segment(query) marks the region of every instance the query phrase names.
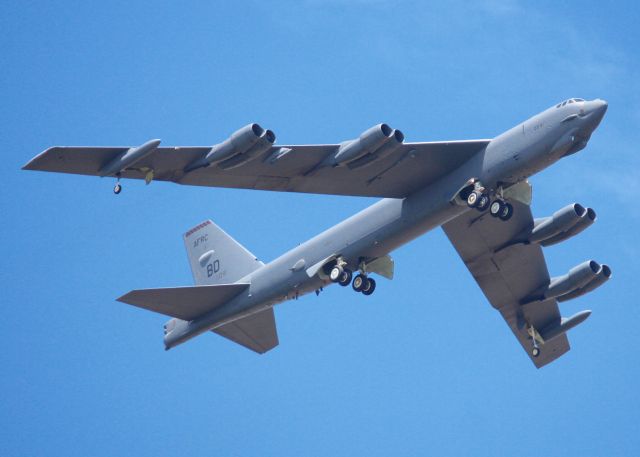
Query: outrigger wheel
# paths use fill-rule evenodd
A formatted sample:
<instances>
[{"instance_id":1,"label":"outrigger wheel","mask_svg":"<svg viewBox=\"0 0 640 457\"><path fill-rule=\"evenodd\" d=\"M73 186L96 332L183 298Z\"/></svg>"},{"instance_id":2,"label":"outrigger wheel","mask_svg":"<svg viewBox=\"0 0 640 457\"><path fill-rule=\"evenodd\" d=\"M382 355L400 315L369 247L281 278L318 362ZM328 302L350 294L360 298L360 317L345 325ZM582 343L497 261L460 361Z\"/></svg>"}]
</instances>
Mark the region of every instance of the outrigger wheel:
<instances>
[{"instance_id":1,"label":"outrigger wheel","mask_svg":"<svg viewBox=\"0 0 640 457\"><path fill-rule=\"evenodd\" d=\"M117 180L113 190L114 194L118 194L122 191L122 187L120 183L120 176L119 172L116 176Z\"/></svg>"}]
</instances>

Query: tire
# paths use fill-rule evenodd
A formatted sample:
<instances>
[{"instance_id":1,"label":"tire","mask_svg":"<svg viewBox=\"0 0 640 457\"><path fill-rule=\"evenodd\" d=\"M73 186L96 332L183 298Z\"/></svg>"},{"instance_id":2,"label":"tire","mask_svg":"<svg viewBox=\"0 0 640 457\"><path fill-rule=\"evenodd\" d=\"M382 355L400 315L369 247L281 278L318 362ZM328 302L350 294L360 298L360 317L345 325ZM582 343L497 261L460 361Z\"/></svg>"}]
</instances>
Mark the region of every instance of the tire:
<instances>
[{"instance_id":1,"label":"tire","mask_svg":"<svg viewBox=\"0 0 640 457\"><path fill-rule=\"evenodd\" d=\"M362 290L362 293L367 296L371 295L375 290L376 286L376 284L375 280L371 278L367 278L365 285Z\"/></svg>"},{"instance_id":2,"label":"tire","mask_svg":"<svg viewBox=\"0 0 640 457\"><path fill-rule=\"evenodd\" d=\"M367 278L367 277L361 274L359 274L353 279L352 286L353 290L357 292L361 292L366 282Z\"/></svg>"},{"instance_id":3,"label":"tire","mask_svg":"<svg viewBox=\"0 0 640 457\"><path fill-rule=\"evenodd\" d=\"M500 214L504 205L502 201L498 200L494 200L491 204L489 208L489 211L492 217L499 217Z\"/></svg>"},{"instance_id":4,"label":"tire","mask_svg":"<svg viewBox=\"0 0 640 457\"><path fill-rule=\"evenodd\" d=\"M342 267L339 265L335 265L331 270L329 276L330 280L335 283L339 281L344 271Z\"/></svg>"},{"instance_id":5,"label":"tire","mask_svg":"<svg viewBox=\"0 0 640 457\"><path fill-rule=\"evenodd\" d=\"M114 187L113 191L115 195L120 194L121 190L122 192L122 188L121 184L117 183Z\"/></svg>"},{"instance_id":6,"label":"tire","mask_svg":"<svg viewBox=\"0 0 640 457\"><path fill-rule=\"evenodd\" d=\"M352 272L348 269L344 269L344 270L338 282L338 284L339 284L344 287L349 285L351 282L352 276Z\"/></svg>"},{"instance_id":7,"label":"tire","mask_svg":"<svg viewBox=\"0 0 640 457\"><path fill-rule=\"evenodd\" d=\"M482 194L481 194L477 202L476 209L481 212L483 212L488 208L490 204L490 200L489 196L485 193L484 193Z\"/></svg>"},{"instance_id":8,"label":"tire","mask_svg":"<svg viewBox=\"0 0 640 457\"><path fill-rule=\"evenodd\" d=\"M534 358L537 358L540 354L540 349L538 347L534 347L531 353Z\"/></svg>"},{"instance_id":9,"label":"tire","mask_svg":"<svg viewBox=\"0 0 640 457\"><path fill-rule=\"evenodd\" d=\"M479 198L480 198L481 194L477 191L476 192L475 190L471 192L467 198L467 205L471 208L473 208L477 206Z\"/></svg>"},{"instance_id":10,"label":"tire","mask_svg":"<svg viewBox=\"0 0 640 457\"><path fill-rule=\"evenodd\" d=\"M505 203L499 215L500 219L504 221L508 221L513 215L514 210L512 205L508 203Z\"/></svg>"}]
</instances>

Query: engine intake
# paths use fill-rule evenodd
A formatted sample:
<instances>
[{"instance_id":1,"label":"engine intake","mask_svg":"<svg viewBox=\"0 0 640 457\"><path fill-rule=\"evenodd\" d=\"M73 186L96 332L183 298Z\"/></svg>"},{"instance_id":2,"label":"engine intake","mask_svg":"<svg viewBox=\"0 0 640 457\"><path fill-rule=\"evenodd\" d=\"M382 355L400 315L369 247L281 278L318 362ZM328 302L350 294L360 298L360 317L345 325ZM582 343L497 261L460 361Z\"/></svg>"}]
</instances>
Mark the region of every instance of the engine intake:
<instances>
[{"instance_id":1,"label":"engine intake","mask_svg":"<svg viewBox=\"0 0 640 457\"><path fill-rule=\"evenodd\" d=\"M549 246L563 241L576 235L592 225L596 218L596 214L594 210L590 208L586 208L576 202L555 212L552 216L545 218L536 220L533 228L528 238L529 242L541 244L543 246Z\"/></svg>"},{"instance_id":2,"label":"engine intake","mask_svg":"<svg viewBox=\"0 0 640 457\"><path fill-rule=\"evenodd\" d=\"M226 163L226 169L238 166L259 154L268 150L275 141L275 134L270 130L266 130L256 123L252 123L245 126L235 132L226 140L212 147L205 156L195 161L185 168L185 172L193 171L198 168L206 167L218 163ZM244 156L239 158L236 156Z\"/></svg>"},{"instance_id":3,"label":"engine intake","mask_svg":"<svg viewBox=\"0 0 640 457\"><path fill-rule=\"evenodd\" d=\"M350 165L358 162L366 156L372 156L366 160L362 160L359 166L362 166L378 158L385 157L395 150L404 140L404 135L398 130L392 129L389 125L382 123L370 128L361 134L359 138L343 143L333 157L331 161L333 166L340 166L346 164ZM352 166L351 168L355 168L358 166Z\"/></svg>"},{"instance_id":4,"label":"engine intake","mask_svg":"<svg viewBox=\"0 0 640 457\"><path fill-rule=\"evenodd\" d=\"M602 265L593 260L588 260L571 269L568 273L562 276L552 278L547 286L536 291L520 302L522 305L554 298L563 301L582 295L594 289L606 281L611 275L611 269L606 265Z\"/></svg>"},{"instance_id":5,"label":"engine intake","mask_svg":"<svg viewBox=\"0 0 640 457\"><path fill-rule=\"evenodd\" d=\"M557 297L558 302L562 302L579 297L594 290L602 285L610 279L612 275L612 269L607 265L603 263L601 270L597 273L595 278L584 286L564 295Z\"/></svg>"}]
</instances>

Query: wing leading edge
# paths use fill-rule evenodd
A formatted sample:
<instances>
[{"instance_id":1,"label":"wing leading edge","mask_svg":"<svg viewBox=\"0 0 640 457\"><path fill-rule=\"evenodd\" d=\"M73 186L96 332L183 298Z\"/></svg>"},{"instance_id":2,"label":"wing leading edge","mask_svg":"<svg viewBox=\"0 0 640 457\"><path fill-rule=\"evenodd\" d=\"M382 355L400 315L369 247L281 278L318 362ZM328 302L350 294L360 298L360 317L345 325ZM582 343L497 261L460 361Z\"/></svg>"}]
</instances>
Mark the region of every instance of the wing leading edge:
<instances>
[{"instance_id":1,"label":"wing leading edge","mask_svg":"<svg viewBox=\"0 0 640 457\"><path fill-rule=\"evenodd\" d=\"M330 155L337 152L340 144L273 146L260 156L234 168L224 169L215 164L189 171L189 165L206 156L212 147L156 147L120 172L122 178L168 181L188 185L341 195L401 198L427 185L458 167L487 145L491 140L469 140L444 142L403 143L390 155L361 168L318 166ZM123 147L51 147L25 165L22 169L100 176L104 176L104 169L135 148Z\"/></svg>"}]
</instances>

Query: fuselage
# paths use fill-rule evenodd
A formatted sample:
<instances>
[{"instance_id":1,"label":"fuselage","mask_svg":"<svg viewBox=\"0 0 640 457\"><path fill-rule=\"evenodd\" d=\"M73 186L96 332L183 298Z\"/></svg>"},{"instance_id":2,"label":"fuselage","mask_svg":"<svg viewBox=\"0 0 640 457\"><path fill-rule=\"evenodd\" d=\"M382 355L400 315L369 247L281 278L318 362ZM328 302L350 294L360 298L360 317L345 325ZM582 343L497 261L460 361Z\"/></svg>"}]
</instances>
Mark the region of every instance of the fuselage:
<instances>
[{"instance_id":1,"label":"fuselage","mask_svg":"<svg viewBox=\"0 0 640 457\"><path fill-rule=\"evenodd\" d=\"M165 338L165 347L170 348L204 332L285 301L320 289L332 283L321 269L317 271L311 268L329 259L341 258L352 270L357 270L363 260L380 258L428 231L441 225L470 209L456 197L461 188L472 178L491 190L515 184L546 168L560 159L583 148L605 113L607 105L603 100L584 101L580 99L571 99L547 109L496 137L490 143L457 169L433 183L402 199L384 199L332 227L284 254L238 281L250 283L249 292L236 297L224 305L193 321L181 321Z\"/></svg>"}]
</instances>

